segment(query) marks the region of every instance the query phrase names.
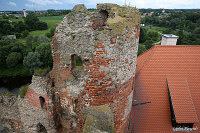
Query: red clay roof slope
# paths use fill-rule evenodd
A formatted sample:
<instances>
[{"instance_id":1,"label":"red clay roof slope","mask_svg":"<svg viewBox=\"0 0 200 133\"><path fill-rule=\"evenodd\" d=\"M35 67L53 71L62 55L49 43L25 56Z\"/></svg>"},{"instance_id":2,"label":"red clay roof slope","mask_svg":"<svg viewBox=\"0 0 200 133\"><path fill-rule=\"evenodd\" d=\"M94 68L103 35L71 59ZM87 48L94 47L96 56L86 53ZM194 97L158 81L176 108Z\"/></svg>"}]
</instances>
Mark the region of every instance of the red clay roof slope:
<instances>
[{"instance_id":1,"label":"red clay roof slope","mask_svg":"<svg viewBox=\"0 0 200 133\"><path fill-rule=\"evenodd\" d=\"M191 95L188 85L187 81L186 79L173 76L174 77L167 77L167 82L169 91L172 101L173 108L175 113L175 118L177 123L195 123L199 122L197 116L196 112Z\"/></svg>"},{"instance_id":2,"label":"red clay roof slope","mask_svg":"<svg viewBox=\"0 0 200 133\"><path fill-rule=\"evenodd\" d=\"M137 67L136 72L136 77L134 97L133 105L137 105L138 106L133 106L132 111L134 130L134 132L139 133L164 133L173 132L171 118L170 105L168 92L167 77L171 81L168 83L173 86L171 89L171 94L173 98L172 102L176 105L175 110L177 117L178 122L187 122L191 121L195 123L193 127L197 129L190 132L200 132L200 125L198 121L200 118L200 46L194 45L178 45L176 46L154 46L149 50L138 57ZM171 78L180 79L181 85L177 82ZM185 105L181 103L185 101ZM139 103L146 103L144 104L137 104ZM184 82L181 80L185 79Z\"/></svg>"}]
</instances>

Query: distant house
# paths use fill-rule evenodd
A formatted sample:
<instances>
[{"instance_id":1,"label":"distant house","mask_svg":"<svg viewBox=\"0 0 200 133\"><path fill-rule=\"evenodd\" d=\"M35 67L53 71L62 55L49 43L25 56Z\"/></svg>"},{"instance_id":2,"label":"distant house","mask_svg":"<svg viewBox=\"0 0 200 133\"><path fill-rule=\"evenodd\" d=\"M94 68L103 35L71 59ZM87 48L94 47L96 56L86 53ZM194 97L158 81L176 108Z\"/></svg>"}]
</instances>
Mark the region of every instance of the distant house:
<instances>
[{"instance_id":1,"label":"distant house","mask_svg":"<svg viewBox=\"0 0 200 133\"><path fill-rule=\"evenodd\" d=\"M16 39L16 35L6 35L8 36L3 36L2 38L15 39Z\"/></svg>"},{"instance_id":2,"label":"distant house","mask_svg":"<svg viewBox=\"0 0 200 133\"><path fill-rule=\"evenodd\" d=\"M141 17L143 18L144 17L148 16L152 16L154 12L149 12L151 13L143 13Z\"/></svg>"},{"instance_id":3,"label":"distant house","mask_svg":"<svg viewBox=\"0 0 200 133\"><path fill-rule=\"evenodd\" d=\"M10 14L10 16L12 16L16 18L18 18L22 16L22 14Z\"/></svg>"},{"instance_id":4,"label":"distant house","mask_svg":"<svg viewBox=\"0 0 200 133\"><path fill-rule=\"evenodd\" d=\"M168 133L176 131L181 131L185 132L189 131L193 132L198 133L200 132L200 122L199 124L200 116L200 46L196 45L158 45L153 47L138 57L137 64L135 83L135 88L132 113L132 119L134 127L134 132L139 133Z\"/></svg>"}]
</instances>

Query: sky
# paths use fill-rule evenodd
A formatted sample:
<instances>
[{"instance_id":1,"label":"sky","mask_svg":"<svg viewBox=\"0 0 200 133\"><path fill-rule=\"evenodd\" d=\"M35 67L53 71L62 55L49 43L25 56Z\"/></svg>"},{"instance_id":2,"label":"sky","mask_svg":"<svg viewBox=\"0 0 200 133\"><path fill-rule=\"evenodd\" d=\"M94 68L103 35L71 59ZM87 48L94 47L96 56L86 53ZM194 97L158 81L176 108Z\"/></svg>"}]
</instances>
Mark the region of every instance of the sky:
<instances>
[{"instance_id":1,"label":"sky","mask_svg":"<svg viewBox=\"0 0 200 133\"><path fill-rule=\"evenodd\" d=\"M58 9L72 9L74 5L79 4L85 4L87 8L95 8L97 3L114 3L120 5L128 5L133 6L139 8L153 8L157 9L161 8L168 9L200 9L200 0L0 0L0 11L9 11L7 10L15 11L19 11L23 9L32 10L37 10Z\"/></svg>"}]
</instances>

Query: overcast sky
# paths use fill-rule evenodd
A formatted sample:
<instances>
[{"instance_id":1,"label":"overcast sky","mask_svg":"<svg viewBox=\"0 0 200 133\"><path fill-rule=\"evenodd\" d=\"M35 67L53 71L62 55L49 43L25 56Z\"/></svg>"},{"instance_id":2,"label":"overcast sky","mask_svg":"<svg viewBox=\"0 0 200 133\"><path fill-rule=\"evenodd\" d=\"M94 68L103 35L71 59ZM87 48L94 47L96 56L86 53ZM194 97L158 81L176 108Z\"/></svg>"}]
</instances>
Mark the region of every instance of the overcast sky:
<instances>
[{"instance_id":1,"label":"overcast sky","mask_svg":"<svg viewBox=\"0 0 200 133\"><path fill-rule=\"evenodd\" d=\"M128 5L135 6L138 8L157 8L176 9L200 9L200 0L5 0L0 0L0 9L1 11L8 10L20 10L24 9L31 10L38 10L57 9L72 9L75 4L85 4L87 8L94 8L96 7L96 3L115 3L120 5L124 5L126 1L127 6Z\"/></svg>"}]
</instances>

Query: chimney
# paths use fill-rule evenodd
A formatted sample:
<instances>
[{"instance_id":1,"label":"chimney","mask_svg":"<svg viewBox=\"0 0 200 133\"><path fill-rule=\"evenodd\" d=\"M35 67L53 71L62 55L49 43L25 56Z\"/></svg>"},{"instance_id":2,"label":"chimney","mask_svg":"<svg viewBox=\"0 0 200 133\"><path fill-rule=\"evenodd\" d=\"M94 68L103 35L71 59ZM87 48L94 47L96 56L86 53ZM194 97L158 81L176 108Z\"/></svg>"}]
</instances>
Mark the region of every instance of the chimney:
<instances>
[{"instance_id":1,"label":"chimney","mask_svg":"<svg viewBox=\"0 0 200 133\"><path fill-rule=\"evenodd\" d=\"M177 40L179 37L175 35L171 34L162 34L161 46L162 45L176 45L177 41Z\"/></svg>"}]
</instances>

